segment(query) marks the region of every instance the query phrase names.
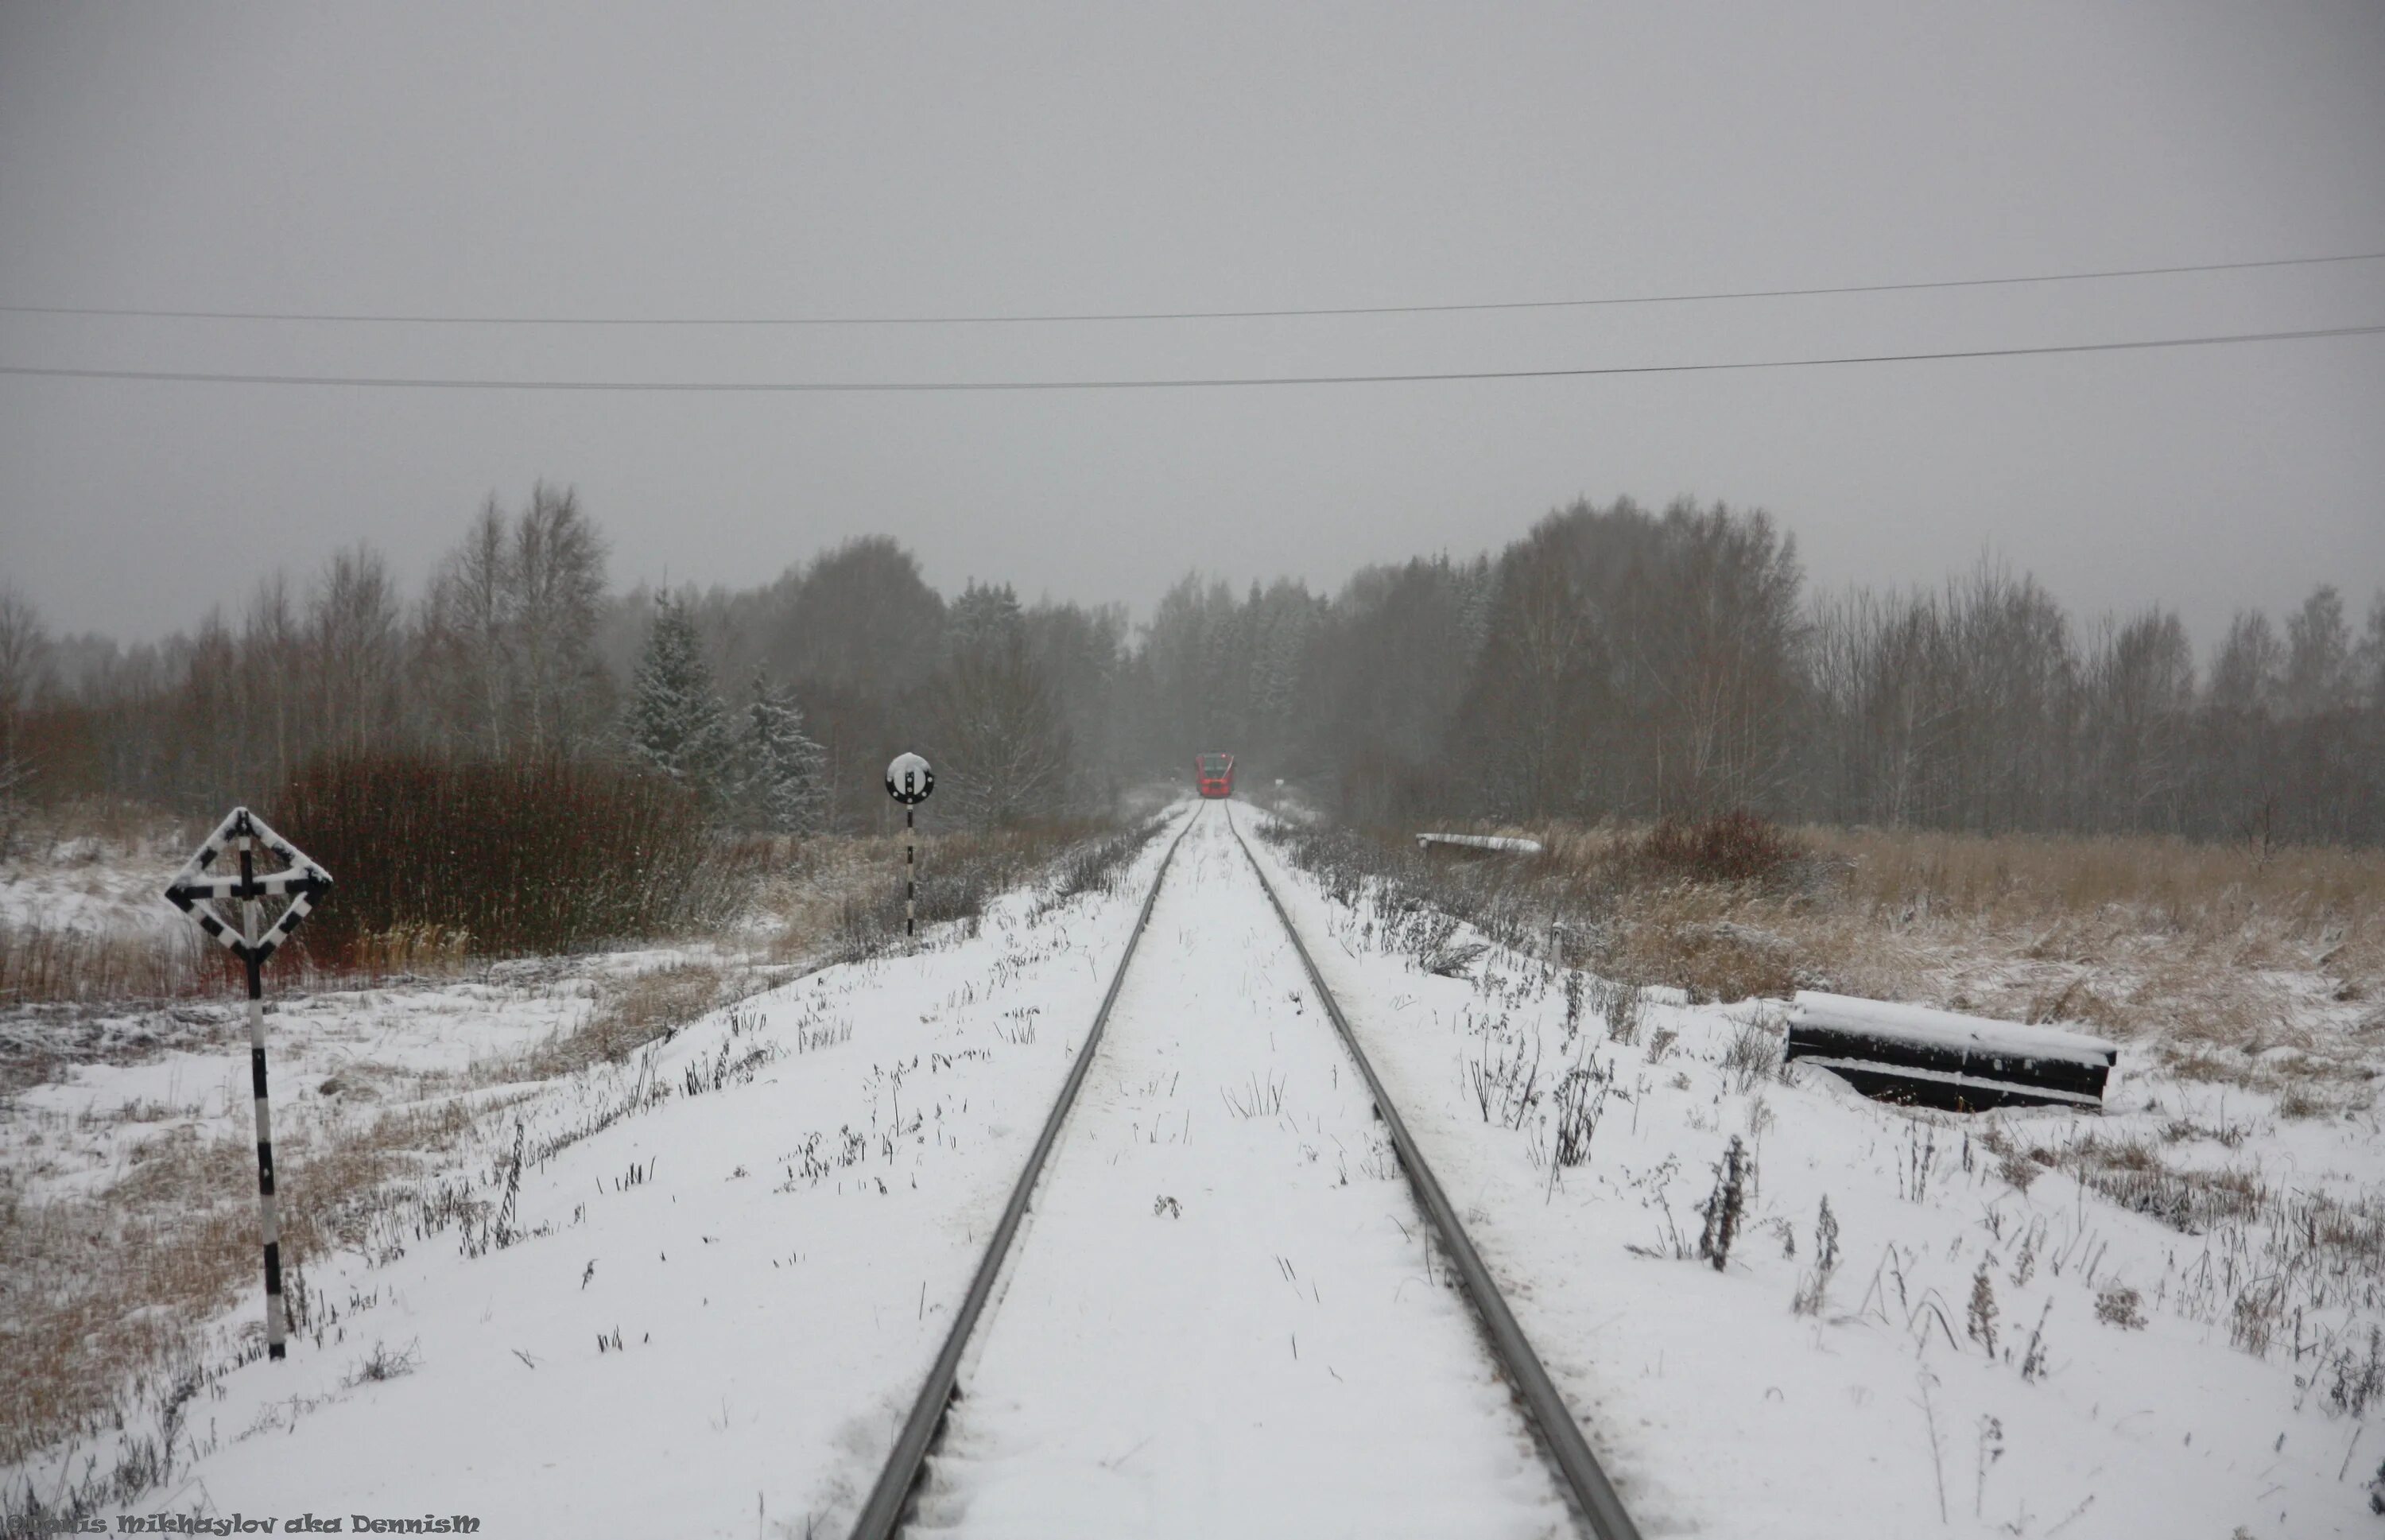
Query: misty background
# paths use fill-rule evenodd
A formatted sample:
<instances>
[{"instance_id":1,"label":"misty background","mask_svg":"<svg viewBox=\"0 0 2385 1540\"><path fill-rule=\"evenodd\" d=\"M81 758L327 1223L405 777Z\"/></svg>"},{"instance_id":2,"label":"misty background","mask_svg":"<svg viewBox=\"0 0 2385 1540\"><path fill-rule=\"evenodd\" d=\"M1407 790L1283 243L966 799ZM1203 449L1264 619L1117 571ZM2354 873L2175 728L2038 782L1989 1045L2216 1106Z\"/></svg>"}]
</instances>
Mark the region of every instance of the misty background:
<instances>
[{"instance_id":1,"label":"misty background","mask_svg":"<svg viewBox=\"0 0 2385 1540\"><path fill-rule=\"evenodd\" d=\"M2376 838L2375 718L2385 709L2385 344L2373 336L2169 350L1609 378L1001 394L599 394L0 376L0 576L10 595L5 707L18 758L64 786L211 804L325 748L500 755L636 752L660 594L679 595L704 678L675 663L673 699L718 698L727 745L757 698L783 699L845 799L802 817L868 817L868 762L907 743L988 765L1047 726L1055 803L1220 746L1362 812L1645 814L1738 803L1792 817ZM1568 7L796 12L742 7L0 7L0 369L617 382L1029 382L1542 369L2010 348L2366 325L2385 320L2385 260L1887 293L1571 307L1166 320L886 324L887 318L1456 305L2005 277L2385 252L2385 16L2366 6L1696 9L1588 15ZM561 507L586 540L577 567L540 542ZM480 630L458 607L479 530Z\"/></svg>"}]
</instances>

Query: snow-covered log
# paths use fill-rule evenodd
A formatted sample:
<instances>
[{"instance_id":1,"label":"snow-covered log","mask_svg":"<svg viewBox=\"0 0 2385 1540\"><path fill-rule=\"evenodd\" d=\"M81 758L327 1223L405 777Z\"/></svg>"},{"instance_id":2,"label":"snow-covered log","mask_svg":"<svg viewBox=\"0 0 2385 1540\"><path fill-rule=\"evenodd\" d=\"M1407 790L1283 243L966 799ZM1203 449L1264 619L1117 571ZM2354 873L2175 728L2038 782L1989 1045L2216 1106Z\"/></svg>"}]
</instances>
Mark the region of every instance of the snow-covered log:
<instances>
[{"instance_id":1,"label":"snow-covered log","mask_svg":"<svg viewBox=\"0 0 2385 1540\"><path fill-rule=\"evenodd\" d=\"M2078 1032L1978 1018L1928 1008L1814 992L1799 992L1789 1021L1785 1058L1829 1070L1869 1096L1968 1111L2015 1104L2052 1104L2100 1108L2117 1046Z\"/></svg>"},{"instance_id":2,"label":"snow-covered log","mask_svg":"<svg viewBox=\"0 0 2385 1540\"><path fill-rule=\"evenodd\" d=\"M1540 841L1518 837L1436 833L1422 833L1415 836L1419 849L1429 851L1435 845L1449 846L1485 851L1534 855L1542 853L1544 847Z\"/></svg>"}]
</instances>

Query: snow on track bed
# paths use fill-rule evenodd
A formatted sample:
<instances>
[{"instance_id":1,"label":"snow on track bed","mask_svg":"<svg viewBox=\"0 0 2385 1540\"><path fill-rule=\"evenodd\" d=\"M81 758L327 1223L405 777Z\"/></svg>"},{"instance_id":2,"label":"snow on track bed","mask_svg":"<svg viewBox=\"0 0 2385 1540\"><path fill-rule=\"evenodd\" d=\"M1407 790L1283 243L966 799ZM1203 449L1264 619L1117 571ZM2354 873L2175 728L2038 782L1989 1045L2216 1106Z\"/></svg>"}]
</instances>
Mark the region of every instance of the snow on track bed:
<instances>
[{"instance_id":1,"label":"snow on track bed","mask_svg":"<svg viewBox=\"0 0 2385 1540\"><path fill-rule=\"evenodd\" d=\"M910 1533L1043 1536L1084 1534L1541 1535L1572 1533L1573 1521L1411 1198L1369 1098L1223 815L1201 816L1167 878L1097 1058L1040 1185L994 1308L980 1327L942 1449L933 1459Z\"/></svg>"}]
</instances>

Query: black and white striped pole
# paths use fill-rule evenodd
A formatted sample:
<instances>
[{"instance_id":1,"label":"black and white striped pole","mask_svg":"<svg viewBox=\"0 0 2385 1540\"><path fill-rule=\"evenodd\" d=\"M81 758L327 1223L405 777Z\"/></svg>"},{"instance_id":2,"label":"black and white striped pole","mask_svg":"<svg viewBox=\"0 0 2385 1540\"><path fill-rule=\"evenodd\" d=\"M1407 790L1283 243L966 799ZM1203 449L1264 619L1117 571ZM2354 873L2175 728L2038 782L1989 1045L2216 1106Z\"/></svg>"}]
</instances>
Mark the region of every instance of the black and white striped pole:
<instances>
[{"instance_id":1,"label":"black and white striped pole","mask_svg":"<svg viewBox=\"0 0 2385 1540\"><path fill-rule=\"evenodd\" d=\"M915 753L906 752L896 757L889 765L885 783L890 795L905 808L905 833L906 938L916 935L916 869L915 814L917 806L927 799L934 788L934 775L926 759Z\"/></svg>"},{"instance_id":2,"label":"black and white striped pole","mask_svg":"<svg viewBox=\"0 0 2385 1540\"><path fill-rule=\"evenodd\" d=\"M164 895L243 963L247 995L266 1295L266 1333L268 1358L284 1359L287 1319L283 1298L262 997L262 966L298 926L331 884L330 875L245 808L236 807L169 883ZM209 868L227 846L239 852L239 876L211 874ZM259 846L281 860L284 870L260 878L256 871ZM288 903L270 925L262 925L262 899L283 897ZM237 926L227 923L217 904L238 903L240 918Z\"/></svg>"}]
</instances>

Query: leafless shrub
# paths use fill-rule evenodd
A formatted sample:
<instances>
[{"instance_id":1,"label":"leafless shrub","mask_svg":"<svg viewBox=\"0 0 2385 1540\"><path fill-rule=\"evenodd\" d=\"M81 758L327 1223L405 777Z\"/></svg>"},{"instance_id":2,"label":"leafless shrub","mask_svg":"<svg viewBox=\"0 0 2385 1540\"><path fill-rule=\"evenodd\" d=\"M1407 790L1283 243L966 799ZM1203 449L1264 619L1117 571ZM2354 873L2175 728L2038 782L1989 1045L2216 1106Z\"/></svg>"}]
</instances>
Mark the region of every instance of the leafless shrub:
<instances>
[{"instance_id":1,"label":"leafless shrub","mask_svg":"<svg viewBox=\"0 0 2385 1540\"><path fill-rule=\"evenodd\" d=\"M1460 920L1455 916L1422 903L1379 905L1381 935L1388 948L1405 957L1422 972L1445 977L1466 977L1476 961L1489 949L1486 944L1459 938Z\"/></svg>"},{"instance_id":2,"label":"leafless shrub","mask_svg":"<svg viewBox=\"0 0 2385 1540\"><path fill-rule=\"evenodd\" d=\"M675 782L592 761L454 762L387 754L316 760L297 771L277 795L269 813L286 834L334 874L338 888L297 938L308 957L345 967L367 937L418 927L466 936L471 951L485 957L564 952L605 942L662 935L723 920L743 906L756 871L753 854L711 837L700 800ZM458 881L452 853L459 837L471 844L474 880Z\"/></svg>"},{"instance_id":3,"label":"leafless shrub","mask_svg":"<svg viewBox=\"0 0 2385 1540\"><path fill-rule=\"evenodd\" d=\"M1553 1181L1555 1170L1585 1165L1611 1082L1611 1074L1592 1066L1570 1069L1560 1080L1554 1096L1554 1143L1552 1147Z\"/></svg>"},{"instance_id":4,"label":"leafless shrub","mask_svg":"<svg viewBox=\"0 0 2385 1540\"><path fill-rule=\"evenodd\" d=\"M1643 1016L1643 995L1636 984L1592 976L1589 987L1589 997L1593 1008L1605 1024L1606 1035L1610 1041L1628 1045L1638 1043Z\"/></svg>"},{"instance_id":5,"label":"leafless shrub","mask_svg":"<svg viewBox=\"0 0 2385 1540\"><path fill-rule=\"evenodd\" d=\"M2104 1323L2126 1330L2141 1330L2148 1323L2142 1307L2142 1297L2138 1290L2115 1283L2105 1286L2098 1292L2095 1308L2096 1318Z\"/></svg>"},{"instance_id":6,"label":"leafless shrub","mask_svg":"<svg viewBox=\"0 0 2385 1540\"><path fill-rule=\"evenodd\" d=\"M343 1385L352 1389L367 1383L383 1383L404 1377L417 1370L418 1358L418 1342L411 1342L405 1348L392 1352L384 1343L377 1341L370 1355L357 1363L343 1379Z\"/></svg>"},{"instance_id":7,"label":"leafless shrub","mask_svg":"<svg viewBox=\"0 0 2385 1540\"><path fill-rule=\"evenodd\" d=\"M2266 1357L2281 1323L2284 1312L2285 1290L2282 1283L2273 1282L2265 1285L2257 1284L2237 1295L2230 1311L2229 1327L2231 1345L2255 1357Z\"/></svg>"},{"instance_id":8,"label":"leafless shrub","mask_svg":"<svg viewBox=\"0 0 2385 1540\"><path fill-rule=\"evenodd\" d=\"M2365 1353L2351 1347L2341 1347L2322 1354L2323 1369L2312 1380L2327 1379L2327 1408L2337 1416L2363 1417L2371 1405L2385 1399L2385 1331L2372 1324L2368 1332Z\"/></svg>"},{"instance_id":9,"label":"leafless shrub","mask_svg":"<svg viewBox=\"0 0 2385 1540\"><path fill-rule=\"evenodd\" d=\"M1805 853L1800 843L1771 821L1742 808L1695 820L1665 818L1639 843L1638 860L1666 878L1709 883L1763 883L1779 882Z\"/></svg>"},{"instance_id":10,"label":"leafless shrub","mask_svg":"<svg viewBox=\"0 0 2385 1540\"><path fill-rule=\"evenodd\" d=\"M1520 1129L1532 1108L1542 1099L1538 1087L1539 1051L1537 1040L1528 1058L1521 1044L1503 1044L1466 1061L1467 1080L1485 1122L1494 1121L1513 1129Z\"/></svg>"},{"instance_id":11,"label":"leafless shrub","mask_svg":"<svg viewBox=\"0 0 2385 1540\"><path fill-rule=\"evenodd\" d=\"M1782 1042L1761 1021L1754 1019L1740 1021L1719 1064L1727 1085L1733 1093L1746 1095L1779 1070L1782 1059Z\"/></svg>"}]
</instances>

